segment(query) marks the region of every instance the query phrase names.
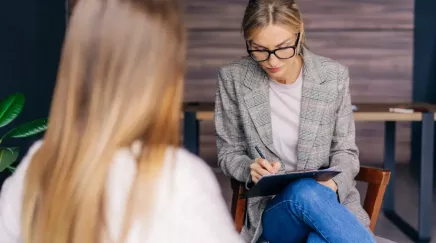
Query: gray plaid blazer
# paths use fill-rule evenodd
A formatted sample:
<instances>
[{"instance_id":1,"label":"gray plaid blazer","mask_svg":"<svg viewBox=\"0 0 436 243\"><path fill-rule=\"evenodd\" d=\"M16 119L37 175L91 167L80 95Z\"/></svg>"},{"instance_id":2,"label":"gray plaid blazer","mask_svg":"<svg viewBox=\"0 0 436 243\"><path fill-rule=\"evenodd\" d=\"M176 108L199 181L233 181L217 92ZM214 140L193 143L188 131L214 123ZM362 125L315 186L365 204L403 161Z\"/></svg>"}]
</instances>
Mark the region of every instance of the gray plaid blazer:
<instances>
[{"instance_id":1,"label":"gray plaid blazer","mask_svg":"<svg viewBox=\"0 0 436 243\"><path fill-rule=\"evenodd\" d=\"M359 193L355 187L355 177L359 170L359 152L355 142L355 126L351 107L348 69L337 62L327 58L316 55L304 48L302 55L304 61L303 70L303 82L299 134L297 150L298 163L296 169L318 169L322 167L333 167L343 172L332 179L338 184L338 193L340 202L350 210L364 226L369 226L369 217L361 205ZM218 78L215 109L215 125L218 155L218 162L224 174L241 182L250 181L250 171L249 166L258 156L253 147L258 146L269 161L281 161L273 143L269 97L269 78L257 63L246 57L220 68ZM247 212L243 229L241 233L247 242L256 242L262 234L261 218L264 208L271 197L258 197L247 200Z\"/></svg>"}]
</instances>

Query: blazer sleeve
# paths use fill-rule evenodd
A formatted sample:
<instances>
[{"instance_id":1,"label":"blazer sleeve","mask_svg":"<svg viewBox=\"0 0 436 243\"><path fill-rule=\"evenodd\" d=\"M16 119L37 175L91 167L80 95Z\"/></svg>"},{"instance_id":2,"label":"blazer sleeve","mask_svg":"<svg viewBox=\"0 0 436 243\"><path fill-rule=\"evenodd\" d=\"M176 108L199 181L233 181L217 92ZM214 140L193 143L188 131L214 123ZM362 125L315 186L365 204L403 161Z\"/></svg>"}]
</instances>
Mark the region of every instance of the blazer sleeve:
<instances>
[{"instance_id":1,"label":"blazer sleeve","mask_svg":"<svg viewBox=\"0 0 436 243\"><path fill-rule=\"evenodd\" d=\"M236 79L235 81L231 71L229 68L221 68L219 71L216 95L214 119L218 158L218 164L226 176L233 178L241 182L250 183L251 179L249 166L253 161L248 157L246 152L247 146L237 100L237 94L235 89Z\"/></svg>"},{"instance_id":2,"label":"blazer sleeve","mask_svg":"<svg viewBox=\"0 0 436 243\"><path fill-rule=\"evenodd\" d=\"M338 187L338 193L340 201L343 202L349 193L350 189L354 186L354 179L359 171L359 151L355 142L355 124L351 104L349 85L349 76L348 69L344 67L344 69L339 76L339 83L338 87L340 96L340 100L331 147L330 160L330 166L342 171L340 174L333 178Z\"/></svg>"}]
</instances>

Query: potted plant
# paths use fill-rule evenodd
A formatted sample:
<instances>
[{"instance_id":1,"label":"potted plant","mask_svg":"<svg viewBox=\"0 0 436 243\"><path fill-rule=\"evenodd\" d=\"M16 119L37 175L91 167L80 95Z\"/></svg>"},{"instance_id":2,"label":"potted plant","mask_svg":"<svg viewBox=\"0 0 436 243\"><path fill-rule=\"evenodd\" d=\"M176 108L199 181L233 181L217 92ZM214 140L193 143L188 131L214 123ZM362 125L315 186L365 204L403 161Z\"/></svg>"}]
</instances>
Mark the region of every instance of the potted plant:
<instances>
[{"instance_id":1,"label":"potted plant","mask_svg":"<svg viewBox=\"0 0 436 243\"><path fill-rule=\"evenodd\" d=\"M23 124L11 129L0 137L0 173L8 168L11 172L15 169L12 165L17 159L19 155L19 147L3 147L2 145L5 140L11 138L21 138L28 137L44 132L47 128L47 118L42 118L44 119L39 119ZM0 128L4 127L13 121L17 117L18 117L24 107L25 99L24 95L20 93L15 93L0 101Z\"/></svg>"}]
</instances>

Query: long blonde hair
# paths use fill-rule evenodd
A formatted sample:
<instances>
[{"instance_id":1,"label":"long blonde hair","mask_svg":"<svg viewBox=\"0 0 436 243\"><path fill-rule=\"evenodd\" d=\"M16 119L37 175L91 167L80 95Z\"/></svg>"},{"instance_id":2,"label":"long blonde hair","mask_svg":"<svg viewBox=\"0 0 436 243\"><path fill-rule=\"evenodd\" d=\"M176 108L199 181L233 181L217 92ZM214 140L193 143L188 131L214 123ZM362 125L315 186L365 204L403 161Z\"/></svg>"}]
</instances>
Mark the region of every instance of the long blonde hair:
<instances>
[{"instance_id":1,"label":"long blonde hair","mask_svg":"<svg viewBox=\"0 0 436 243\"><path fill-rule=\"evenodd\" d=\"M128 207L123 224L123 239L132 214L146 216L144 207L149 201L142 194L152 195L148 190L162 167L166 147L178 146L182 88L185 60L185 36L179 4L176 0L82 0L77 3L71 17L66 37L47 129L43 144L34 156L28 168L25 185L22 221L24 243L91 243L107 241L105 211L107 206L105 187L113 155L119 148L131 146L134 141L142 141L142 150L136 161L136 172L129 195Z\"/></svg>"},{"instance_id":2,"label":"long blonde hair","mask_svg":"<svg viewBox=\"0 0 436 243\"><path fill-rule=\"evenodd\" d=\"M257 31L271 24L279 24L287 28L294 33L300 33L300 37L298 45L297 52L300 53L303 46L306 47L305 38L304 24L301 12L295 0L250 0L246 7L241 27L244 38L247 41L251 40Z\"/></svg>"}]
</instances>

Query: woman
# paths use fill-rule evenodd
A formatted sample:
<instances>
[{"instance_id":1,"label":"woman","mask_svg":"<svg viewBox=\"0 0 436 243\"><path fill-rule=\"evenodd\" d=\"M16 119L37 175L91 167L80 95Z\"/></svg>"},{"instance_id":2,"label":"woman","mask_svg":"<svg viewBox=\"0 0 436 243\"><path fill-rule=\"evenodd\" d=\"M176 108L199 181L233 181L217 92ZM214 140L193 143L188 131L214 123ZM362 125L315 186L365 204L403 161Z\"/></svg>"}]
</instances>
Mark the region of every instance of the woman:
<instances>
[{"instance_id":1,"label":"woman","mask_svg":"<svg viewBox=\"0 0 436 243\"><path fill-rule=\"evenodd\" d=\"M225 66L219 70L218 85L216 100L215 121L219 165L226 175L248 184L257 183L263 175L305 169L334 168L342 172L328 181L316 181L312 179L303 179L292 183L283 191L274 197L258 197L248 199L246 219L242 234L248 242L256 242L260 237L272 243L309 242L357 242L362 243L375 241L368 228L369 218L360 203L360 196L355 187L354 179L359 169L358 149L355 143L355 127L351 108L348 71L346 67L330 59L313 54L305 46L304 24L298 7L294 0L250 0L243 19L242 28L249 56ZM267 160L260 159L254 146L258 146L265 156Z\"/></svg>"},{"instance_id":2,"label":"woman","mask_svg":"<svg viewBox=\"0 0 436 243\"><path fill-rule=\"evenodd\" d=\"M14 243L19 242L31 243L160 242L240 242L212 172L201 160L178 148L182 85L185 59L184 34L178 4L175 0L87 0L78 2L69 24L47 130L43 142L39 142L33 146L16 171L4 184L0 199L0 242Z\"/></svg>"}]
</instances>

